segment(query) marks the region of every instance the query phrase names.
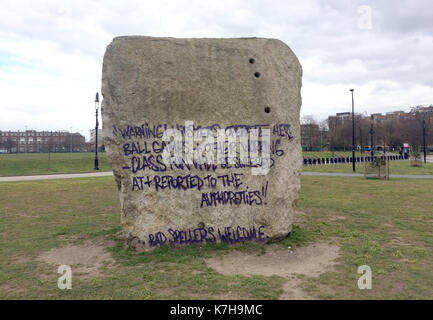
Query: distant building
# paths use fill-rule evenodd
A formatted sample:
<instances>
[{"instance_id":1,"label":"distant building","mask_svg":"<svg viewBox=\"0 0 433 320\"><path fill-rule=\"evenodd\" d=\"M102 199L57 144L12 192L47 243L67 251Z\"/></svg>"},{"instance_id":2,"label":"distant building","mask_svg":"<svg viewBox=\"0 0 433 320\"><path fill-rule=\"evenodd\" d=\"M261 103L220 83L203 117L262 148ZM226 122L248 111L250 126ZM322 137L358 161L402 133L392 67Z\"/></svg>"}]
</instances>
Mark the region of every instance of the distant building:
<instances>
[{"instance_id":1,"label":"distant building","mask_svg":"<svg viewBox=\"0 0 433 320\"><path fill-rule=\"evenodd\" d=\"M24 153L47 152L59 152L82 151L81 150L85 143L85 137L78 133L71 133L64 131L43 131L28 130L24 131L0 131L0 149L5 150L11 153Z\"/></svg>"},{"instance_id":2,"label":"distant building","mask_svg":"<svg viewBox=\"0 0 433 320\"><path fill-rule=\"evenodd\" d=\"M100 146L104 144L102 134L102 129L98 129L98 145ZM95 133L95 129L91 129L90 132L90 141L91 143L95 143L96 137Z\"/></svg>"},{"instance_id":3,"label":"distant building","mask_svg":"<svg viewBox=\"0 0 433 320\"><path fill-rule=\"evenodd\" d=\"M340 113L336 113L336 115L334 116L328 116L328 124L342 124L346 122L347 121L352 121L352 113L350 112L344 112ZM355 116L357 115L356 113Z\"/></svg>"},{"instance_id":4,"label":"distant building","mask_svg":"<svg viewBox=\"0 0 433 320\"><path fill-rule=\"evenodd\" d=\"M329 150L330 144L330 135L328 130L319 130L319 136L320 146L322 150L324 149Z\"/></svg>"},{"instance_id":5,"label":"distant building","mask_svg":"<svg viewBox=\"0 0 433 320\"><path fill-rule=\"evenodd\" d=\"M396 148L403 142L407 141L412 145L419 145L422 141L422 134L420 128L421 124L420 120L425 118L426 124L426 142L427 146L433 145L433 132L430 124L433 119L433 105L426 106L420 105L411 108L409 112L399 110L385 113L359 114L355 113L354 117L355 123L355 144L362 148L371 142L371 134L370 136L371 125L373 125L374 137L374 141L375 146L381 145ZM328 116L327 125L329 129L327 137L322 132L320 146L325 149L329 142L330 150L345 150L352 145L352 112L343 112ZM309 145L309 139L308 128L304 128L303 133L303 145Z\"/></svg>"},{"instance_id":6,"label":"distant building","mask_svg":"<svg viewBox=\"0 0 433 320\"><path fill-rule=\"evenodd\" d=\"M350 112L344 112L342 113L336 113L336 117L340 118L342 120L351 120L352 118L352 113Z\"/></svg>"},{"instance_id":7,"label":"distant building","mask_svg":"<svg viewBox=\"0 0 433 320\"><path fill-rule=\"evenodd\" d=\"M433 113L433 105L431 105L427 107L422 106L418 106L413 108L412 107L410 112L401 111L397 111L387 112L386 114L376 113L370 115L373 116L374 122L375 122L379 123L384 121L384 122L392 120L406 120L415 119L418 114L429 113Z\"/></svg>"},{"instance_id":8,"label":"distant building","mask_svg":"<svg viewBox=\"0 0 433 320\"><path fill-rule=\"evenodd\" d=\"M319 125L317 124L301 124L301 140L302 148L305 150L312 150L316 147L320 147L320 134Z\"/></svg>"}]
</instances>

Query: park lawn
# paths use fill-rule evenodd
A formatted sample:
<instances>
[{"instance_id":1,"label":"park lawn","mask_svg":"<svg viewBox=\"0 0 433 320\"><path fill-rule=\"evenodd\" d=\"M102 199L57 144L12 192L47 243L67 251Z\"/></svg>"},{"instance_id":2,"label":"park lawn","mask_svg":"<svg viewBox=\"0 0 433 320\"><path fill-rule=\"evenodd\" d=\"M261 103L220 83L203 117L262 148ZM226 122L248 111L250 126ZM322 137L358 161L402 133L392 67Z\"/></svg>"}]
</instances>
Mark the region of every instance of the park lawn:
<instances>
[{"instance_id":1,"label":"park lawn","mask_svg":"<svg viewBox=\"0 0 433 320\"><path fill-rule=\"evenodd\" d=\"M116 187L112 177L0 183L0 299L201 299L227 297L227 292L239 299L278 299L286 279L279 277L223 275L206 266L205 258L237 250L259 254L268 249L255 244L229 245L193 245L176 249L165 247L149 252L134 253L125 248L118 236L120 206ZM431 272L433 265L432 181L395 179L389 181L367 180L359 178L324 177L304 177L297 211L297 225L289 238L281 241L279 245L296 247L329 239L339 246L341 254L335 270L324 273L318 278L299 276L303 288L313 297L335 299L431 299L433 295L433 278ZM103 266L97 275L90 277L73 277L73 290L58 290L57 285L57 267L40 262L36 259L41 252L68 244L82 244L89 240L93 242L112 241L115 246L105 249L112 254L116 266ZM373 290L359 290L357 286L357 267L364 264L370 265L373 273Z\"/></svg>"},{"instance_id":2,"label":"park lawn","mask_svg":"<svg viewBox=\"0 0 433 320\"><path fill-rule=\"evenodd\" d=\"M410 161L400 160L402 161L390 161L390 174L400 174L423 175L433 175L433 163L424 163L419 167L414 167L410 165ZM338 164L316 165L303 165L303 171L310 172L318 172L341 173L353 173L352 163L347 163L345 164ZM365 169L364 167L364 163L356 163L356 173L364 173ZM368 162L366 165L369 166Z\"/></svg>"},{"instance_id":3,"label":"park lawn","mask_svg":"<svg viewBox=\"0 0 433 320\"><path fill-rule=\"evenodd\" d=\"M432 215L433 199L433 180L398 179L388 180L370 180L352 177L303 177L301 197L298 208L304 218L300 226L305 232L305 238L310 237L315 240L327 238L333 238L339 245L343 252L337 271L324 273L318 279L312 278L303 283L303 287L313 295L323 298L352 299L433 299L433 279L431 271L433 267L433 219ZM358 275L356 271L359 265L370 265L372 272L372 290L358 290L357 285Z\"/></svg>"},{"instance_id":4,"label":"park lawn","mask_svg":"<svg viewBox=\"0 0 433 320\"><path fill-rule=\"evenodd\" d=\"M89 172L93 172L95 154L90 152L88 153L50 153L50 166L48 166L49 153L29 153L7 154L0 154L0 176L32 175L39 174L72 173ZM100 171L111 171L105 152L98 153L99 167Z\"/></svg>"},{"instance_id":5,"label":"park lawn","mask_svg":"<svg viewBox=\"0 0 433 320\"><path fill-rule=\"evenodd\" d=\"M157 249L152 252L135 253L125 248L116 234L120 229L120 204L116 185L112 177L51 180L32 182L0 183L0 266L0 299L162 299L166 298L185 299L200 299L218 297L230 290L234 296L252 299L277 299L281 292L281 277L245 276L224 276L207 267L203 259L211 254L228 251L231 247L221 244L201 246L194 245L173 250L167 247ZM57 268L35 260L38 254L51 248L69 244L81 244L88 240L97 242L102 240L115 242L115 246L109 249L116 263L115 269L104 265L99 276L90 278L73 277L73 290L60 291L57 287ZM251 244L237 247L239 249L263 252L263 247Z\"/></svg>"}]
</instances>

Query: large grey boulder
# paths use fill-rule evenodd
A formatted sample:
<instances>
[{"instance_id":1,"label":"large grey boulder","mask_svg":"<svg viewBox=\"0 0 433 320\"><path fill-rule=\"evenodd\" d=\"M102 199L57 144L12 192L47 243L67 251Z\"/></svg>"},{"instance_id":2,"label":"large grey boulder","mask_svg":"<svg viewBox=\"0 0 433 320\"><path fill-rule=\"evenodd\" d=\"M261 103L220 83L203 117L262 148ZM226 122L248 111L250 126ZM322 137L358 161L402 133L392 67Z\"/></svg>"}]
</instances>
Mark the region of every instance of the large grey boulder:
<instances>
[{"instance_id":1,"label":"large grey boulder","mask_svg":"<svg viewBox=\"0 0 433 320\"><path fill-rule=\"evenodd\" d=\"M185 244L210 242L265 241L285 237L291 230L294 212L293 208L298 196L302 166L299 117L301 102L301 85L302 69L297 58L287 45L278 40L258 38L220 39L193 39L157 38L142 36L116 37L107 48L104 58L102 77L102 104L103 134L107 154L117 182L121 206L121 222L126 240L131 247L146 248L164 244ZM183 160L183 164L170 164L165 157L176 153L162 153L163 147L172 140L163 142L163 132L169 128L179 129L182 143L179 155L186 151L185 142L190 127L196 136L202 129L210 136L219 134L217 129L222 129L228 135L237 131L252 136L253 129L259 129L259 140L266 146L266 129L269 129L270 151L270 169L266 169L266 161L262 161L263 172L259 175L248 165L231 164L201 165ZM238 154L243 145L237 144Z\"/></svg>"}]
</instances>

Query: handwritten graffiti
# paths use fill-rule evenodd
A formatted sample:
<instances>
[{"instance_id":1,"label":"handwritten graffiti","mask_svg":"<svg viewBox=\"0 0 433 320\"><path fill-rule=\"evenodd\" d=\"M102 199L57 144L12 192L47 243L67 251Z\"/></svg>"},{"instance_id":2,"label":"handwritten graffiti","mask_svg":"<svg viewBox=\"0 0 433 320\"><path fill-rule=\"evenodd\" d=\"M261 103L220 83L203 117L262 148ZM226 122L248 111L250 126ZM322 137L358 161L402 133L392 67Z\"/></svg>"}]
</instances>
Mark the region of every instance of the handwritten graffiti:
<instances>
[{"instance_id":1,"label":"handwritten graffiti","mask_svg":"<svg viewBox=\"0 0 433 320\"><path fill-rule=\"evenodd\" d=\"M214 189L218 187L223 188L234 188L236 191L228 190L222 190L211 192L202 192L201 197L200 208L225 205L245 205L254 206L267 205L266 200L269 182L267 180L261 190L252 190L242 182L243 173L233 173L225 175L207 175L203 178L197 175L180 175L176 176L168 175L140 176L132 176L132 191L150 189L158 192L166 190L195 190L200 191L204 188ZM243 190L239 190L242 185L244 185Z\"/></svg>"},{"instance_id":2,"label":"handwritten graffiti","mask_svg":"<svg viewBox=\"0 0 433 320\"><path fill-rule=\"evenodd\" d=\"M118 136L118 132L123 139L129 139L136 138L148 140L149 139L162 139L164 133L169 129L175 129L182 135L194 133L198 131L203 132L208 132L216 137L218 129L225 129L226 133L233 135L239 129L244 129L248 132L252 129L257 129L260 137L263 128L271 128L274 136L285 137L292 140L293 136L290 124L276 124L271 127L269 124L259 124L251 125L241 124L228 126L224 128L219 124L213 124L209 126L205 126L190 124L191 125L176 124L172 125L166 124L151 124L145 123L139 126L128 125L125 127L120 127L113 125L113 135Z\"/></svg>"},{"instance_id":3,"label":"handwritten graffiti","mask_svg":"<svg viewBox=\"0 0 433 320\"><path fill-rule=\"evenodd\" d=\"M233 227L229 226L221 229L210 227L206 228L202 227L184 230L169 229L165 232L157 232L148 235L146 240L141 239L137 241L140 246L145 246L146 244L151 248L168 244L171 245L183 245L209 243L213 243L220 242L230 244L234 244L239 242L248 241L265 242L269 237L264 234L264 226L259 226L257 229L255 226L248 228L239 226Z\"/></svg>"},{"instance_id":4,"label":"handwritten graffiti","mask_svg":"<svg viewBox=\"0 0 433 320\"><path fill-rule=\"evenodd\" d=\"M259 190L249 191L247 186L246 190L240 191L228 191L206 192L202 193L202 197L200 207L207 206L229 205L238 205L242 204L251 206L254 205L264 205L268 204L264 201L266 198L268 186L268 182L266 182L266 186Z\"/></svg>"},{"instance_id":5,"label":"handwritten graffiti","mask_svg":"<svg viewBox=\"0 0 433 320\"><path fill-rule=\"evenodd\" d=\"M190 170L192 165L196 168L204 164L220 165L220 168L228 169L230 164L240 167L250 167L253 175L266 175L275 160L270 155L280 157L284 155L284 151L280 148L281 140L285 138L289 140L293 139L289 124L277 124L272 127L272 134L270 125L234 125L223 128L218 123L207 127L195 126L192 121L186 121L184 125L169 126L165 124L154 125L152 130L148 123L138 126L128 126L124 128L113 127L113 132L116 136L119 131L122 137L129 140L122 145L124 155L131 158L131 164L122 166L124 170L130 170L134 173L141 170L165 171L169 168L173 171L173 165L185 167ZM270 140L271 135L276 139ZM151 139L160 139L151 141Z\"/></svg>"},{"instance_id":6,"label":"handwritten graffiti","mask_svg":"<svg viewBox=\"0 0 433 320\"><path fill-rule=\"evenodd\" d=\"M162 175L146 176L136 176L132 177L132 191L138 190L142 190L145 188L152 188L157 191L168 189L169 190L185 190L194 189L201 190L204 185L209 188L215 188L218 182L224 187L229 187L233 186L237 189L243 184L241 181L242 173L233 173L226 175L222 175L216 176L212 175L208 175L202 178L197 175L174 176L168 175L160 176Z\"/></svg>"},{"instance_id":7,"label":"handwritten graffiti","mask_svg":"<svg viewBox=\"0 0 433 320\"><path fill-rule=\"evenodd\" d=\"M259 207L268 205L269 198L268 193L272 193L272 186L267 178L260 181L252 180L246 170L251 170L251 175L266 175L271 168L275 167L277 159L285 156L287 152L287 142L294 140L291 124L286 123L245 125L241 124L226 126L216 123L206 126L198 125L186 120L184 124L170 124L164 123L118 126L113 126L113 138L119 141L119 146L124 157L124 161L121 168L131 173L129 182L123 182L124 186L135 192L177 193L183 196L194 194L199 209L204 210L211 210L216 207L231 207L242 206ZM216 243L214 242L235 243L241 241L265 241L264 226L248 227L237 226L221 228L205 227L183 230L168 229L150 234L139 240L139 244L154 247L169 244Z\"/></svg>"}]
</instances>

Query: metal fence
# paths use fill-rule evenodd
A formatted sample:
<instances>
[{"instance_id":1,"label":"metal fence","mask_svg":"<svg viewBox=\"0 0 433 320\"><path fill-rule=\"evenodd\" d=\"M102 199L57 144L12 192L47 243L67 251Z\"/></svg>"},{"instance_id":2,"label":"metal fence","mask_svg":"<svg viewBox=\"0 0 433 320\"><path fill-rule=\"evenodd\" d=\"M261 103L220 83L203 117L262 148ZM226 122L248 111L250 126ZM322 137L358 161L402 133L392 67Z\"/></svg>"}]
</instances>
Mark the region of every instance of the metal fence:
<instances>
[{"instance_id":1,"label":"metal fence","mask_svg":"<svg viewBox=\"0 0 433 320\"><path fill-rule=\"evenodd\" d=\"M320 165L339 164L352 163L352 157L344 157L338 156L336 157L323 157L303 158L303 165ZM383 155L379 156L360 156L353 158L356 163L372 162L379 158L380 159L384 160L388 159L390 161L408 160L408 157L401 155Z\"/></svg>"}]
</instances>

